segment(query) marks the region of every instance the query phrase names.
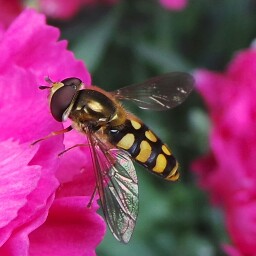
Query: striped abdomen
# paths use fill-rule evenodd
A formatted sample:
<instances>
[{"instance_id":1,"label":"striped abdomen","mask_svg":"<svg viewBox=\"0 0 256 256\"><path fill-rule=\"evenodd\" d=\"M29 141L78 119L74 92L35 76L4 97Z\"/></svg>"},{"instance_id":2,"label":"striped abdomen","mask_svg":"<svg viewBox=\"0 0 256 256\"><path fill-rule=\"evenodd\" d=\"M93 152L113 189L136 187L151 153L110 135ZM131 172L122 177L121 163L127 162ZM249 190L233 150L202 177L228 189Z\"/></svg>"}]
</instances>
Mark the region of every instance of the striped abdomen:
<instances>
[{"instance_id":1,"label":"striped abdomen","mask_svg":"<svg viewBox=\"0 0 256 256\"><path fill-rule=\"evenodd\" d=\"M136 120L131 120L127 119L123 128L116 130L113 129L108 131L108 136L111 143L117 147L125 150L139 163L155 174L167 180L174 181L179 178L178 167L178 163L168 147L145 125L141 123Z\"/></svg>"}]
</instances>

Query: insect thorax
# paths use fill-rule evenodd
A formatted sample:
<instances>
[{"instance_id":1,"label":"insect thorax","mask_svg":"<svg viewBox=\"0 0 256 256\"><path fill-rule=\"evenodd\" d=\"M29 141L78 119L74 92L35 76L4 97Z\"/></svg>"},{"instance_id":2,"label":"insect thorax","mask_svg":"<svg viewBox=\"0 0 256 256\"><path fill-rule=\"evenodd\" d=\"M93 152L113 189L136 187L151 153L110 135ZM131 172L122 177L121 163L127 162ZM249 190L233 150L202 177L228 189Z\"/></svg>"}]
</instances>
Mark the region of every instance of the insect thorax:
<instances>
[{"instance_id":1,"label":"insect thorax","mask_svg":"<svg viewBox=\"0 0 256 256\"><path fill-rule=\"evenodd\" d=\"M100 92L96 90L88 89L80 90L77 95L72 107L69 117L76 125L89 127L92 131L96 131L102 127L113 127L121 125L125 120L126 115L124 110L120 103L117 102L111 98Z\"/></svg>"}]
</instances>

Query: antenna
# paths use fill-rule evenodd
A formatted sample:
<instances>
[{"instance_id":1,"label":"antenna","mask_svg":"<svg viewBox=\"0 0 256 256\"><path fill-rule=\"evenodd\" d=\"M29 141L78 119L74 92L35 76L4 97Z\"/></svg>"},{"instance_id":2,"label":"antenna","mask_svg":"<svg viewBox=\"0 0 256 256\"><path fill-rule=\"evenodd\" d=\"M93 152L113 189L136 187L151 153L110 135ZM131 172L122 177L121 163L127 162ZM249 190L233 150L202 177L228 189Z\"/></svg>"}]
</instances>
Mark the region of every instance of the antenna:
<instances>
[{"instance_id":1,"label":"antenna","mask_svg":"<svg viewBox=\"0 0 256 256\"><path fill-rule=\"evenodd\" d=\"M42 90L47 89L51 89L53 87L51 86L39 86L39 89Z\"/></svg>"}]
</instances>

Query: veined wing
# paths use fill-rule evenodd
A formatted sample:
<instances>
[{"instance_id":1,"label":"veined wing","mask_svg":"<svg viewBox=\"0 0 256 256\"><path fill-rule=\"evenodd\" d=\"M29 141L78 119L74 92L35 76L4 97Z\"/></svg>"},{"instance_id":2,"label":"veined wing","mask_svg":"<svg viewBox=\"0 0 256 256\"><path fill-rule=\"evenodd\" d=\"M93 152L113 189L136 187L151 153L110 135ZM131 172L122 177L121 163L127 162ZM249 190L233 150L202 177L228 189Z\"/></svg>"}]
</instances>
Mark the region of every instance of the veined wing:
<instances>
[{"instance_id":1,"label":"veined wing","mask_svg":"<svg viewBox=\"0 0 256 256\"><path fill-rule=\"evenodd\" d=\"M169 109L175 107L180 104L185 100L192 90L194 86L194 78L190 74L182 72L172 72L156 77L154 77L144 82L127 86L112 92L112 95L118 99L125 100L130 100L134 102L139 107L143 109L157 110L159 111Z\"/></svg>"},{"instance_id":2,"label":"veined wing","mask_svg":"<svg viewBox=\"0 0 256 256\"><path fill-rule=\"evenodd\" d=\"M90 134L88 136L91 146L91 150L93 158L98 192L100 197L102 207L105 218L110 229L115 238L121 242L128 243L130 239L134 229L138 213L138 181L133 163L128 154L124 151L117 149L106 149L97 138Z\"/></svg>"}]
</instances>

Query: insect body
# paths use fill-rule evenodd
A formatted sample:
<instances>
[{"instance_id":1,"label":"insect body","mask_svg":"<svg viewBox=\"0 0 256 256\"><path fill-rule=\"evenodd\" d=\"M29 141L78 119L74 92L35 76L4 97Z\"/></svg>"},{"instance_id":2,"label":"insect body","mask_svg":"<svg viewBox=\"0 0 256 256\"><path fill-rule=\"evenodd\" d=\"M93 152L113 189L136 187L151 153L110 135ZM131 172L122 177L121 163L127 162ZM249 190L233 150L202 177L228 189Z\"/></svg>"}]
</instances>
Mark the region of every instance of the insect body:
<instances>
[{"instance_id":1,"label":"insect body","mask_svg":"<svg viewBox=\"0 0 256 256\"><path fill-rule=\"evenodd\" d=\"M66 132L74 128L87 135L94 166L96 179L96 185L100 198L104 214L109 227L116 238L125 243L129 241L135 225L138 212L138 181L132 159L142 165L155 174L167 180L174 181L179 178L178 164L171 151L142 121L127 111L121 104L119 100L130 100L136 103L142 109L165 110L181 104L191 91L193 87L193 78L186 73L176 72L150 79L143 83L125 87L113 92L107 92L95 86L85 87L81 80L77 78L68 78L60 82L52 83L52 87L41 86L41 89L50 88L50 106L53 117L59 122L66 121L69 117L72 121L72 125L57 134Z\"/></svg>"},{"instance_id":2,"label":"insect body","mask_svg":"<svg viewBox=\"0 0 256 256\"><path fill-rule=\"evenodd\" d=\"M108 130L109 141L113 144L120 148L126 150L130 154L133 159L155 174L168 180L177 180L179 176L177 171L178 167L178 163L166 145L144 124L140 121L132 118L127 118L123 126L118 129L112 129Z\"/></svg>"}]
</instances>

